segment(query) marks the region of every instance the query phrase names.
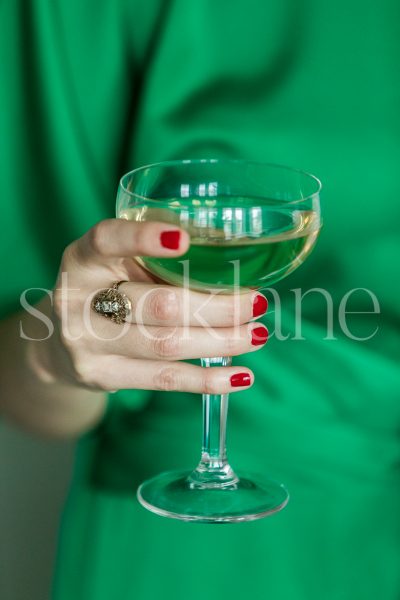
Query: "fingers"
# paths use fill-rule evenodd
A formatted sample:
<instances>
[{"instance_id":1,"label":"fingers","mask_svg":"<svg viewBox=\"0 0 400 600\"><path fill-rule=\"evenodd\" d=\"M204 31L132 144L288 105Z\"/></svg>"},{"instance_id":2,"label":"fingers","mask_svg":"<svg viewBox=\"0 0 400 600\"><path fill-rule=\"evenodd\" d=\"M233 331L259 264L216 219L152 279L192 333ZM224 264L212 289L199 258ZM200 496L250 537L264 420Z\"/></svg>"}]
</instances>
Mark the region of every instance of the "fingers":
<instances>
[{"instance_id":1,"label":"fingers","mask_svg":"<svg viewBox=\"0 0 400 600\"><path fill-rule=\"evenodd\" d=\"M132 358L167 360L168 361L203 358L211 356L235 356L257 350L264 346L268 338L268 331L266 327L257 323L253 323L235 328L222 328L216 329L192 328L141 326L132 326L128 328L124 336L117 340L102 341L98 349L103 352L107 352Z\"/></svg>"},{"instance_id":2,"label":"fingers","mask_svg":"<svg viewBox=\"0 0 400 600\"><path fill-rule=\"evenodd\" d=\"M92 261L101 262L109 258L117 258L139 256L146 256L169 257L178 256L186 252L189 246L189 237L188 233L171 224L158 222L138 222L121 219L108 219L98 223L76 242L76 249L82 261Z\"/></svg>"},{"instance_id":3,"label":"fingers","mask_svg":"<svg viewBox=\"0 0 400 600\"><path fill-rule=\"evenodd\" d=\"M206 294L172 286L156 286L152 284L140 284L127 282L122 284L119 289L130 299L132 306L132 312L128 319L132 322L140 324L168 326L221 327L228 327L249 322L253 318L259 317L267 311L267 299L261 294L253 292L227 295L207 293Z\"/></svg>"},{"instance_id":4,"label":"fingers","mask_svg":"<svg viewBox=\"0 0 400 600\"><path fill-rule=\"evenodd\" d=\"M139 389L188 392L194 393L221 394L234 392L250 388L254 381L254 375L250 370L244 367L219 367L205 368L184 363L167 363L160 361L134 360L123 357L112 357L113 361L109 361L102 371L102 379L98 379L96 384L106 390L125 389Z\"/></svg>"}]
</instances>

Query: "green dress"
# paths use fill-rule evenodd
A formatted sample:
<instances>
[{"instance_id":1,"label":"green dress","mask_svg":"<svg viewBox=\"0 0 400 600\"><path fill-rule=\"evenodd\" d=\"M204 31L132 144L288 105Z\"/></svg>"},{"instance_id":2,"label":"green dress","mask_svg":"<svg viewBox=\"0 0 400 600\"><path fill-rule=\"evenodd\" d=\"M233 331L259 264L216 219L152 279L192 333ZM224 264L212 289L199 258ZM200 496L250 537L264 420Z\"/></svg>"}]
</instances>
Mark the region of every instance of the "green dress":
<instances>
[{"instance_id":1,"label":"green dress","mask_svg":"<svg viewBox=\"0 0 400 600\"><path fill-rule=\"evenodd\" d=\"M122 391L110 396L105 420L79 442L74 476L61 527L53 600L200 599L249 597L278 600L397 600L400 596L400 374L399 370L400 138L400 5L398 0L322 2L318 0L85 0L3 0L0 5L1 53L0 167L2 283L2 315L17 309L22 289L52 287L63 248L97 221L113 215L117 182L122 173L139 165L174 158L230 156L286 164L314 172L323 180L324 228L315 252L301 269L277 286L281 302L264 321L273 330L280 307L282 316L282 335L273 335L264 350L234 361L252 367L257 379L251 391L233 395L230 407L228 445L232 466L267 473L286 484L292 497L285 511L262 521L221 527L187 524L158 517L138 506L134 490L143 479L165 469L193 466L198 458L201 430L201 399L188 394ZM327 332L327 298L318 290L303 297L302 335L294 329L295 291L325 288L332 298L333 332ZM379 301L380 314L374 309L372 293ZM343 298L350 292L343 321Z\"/></svg>"}]
</instances>

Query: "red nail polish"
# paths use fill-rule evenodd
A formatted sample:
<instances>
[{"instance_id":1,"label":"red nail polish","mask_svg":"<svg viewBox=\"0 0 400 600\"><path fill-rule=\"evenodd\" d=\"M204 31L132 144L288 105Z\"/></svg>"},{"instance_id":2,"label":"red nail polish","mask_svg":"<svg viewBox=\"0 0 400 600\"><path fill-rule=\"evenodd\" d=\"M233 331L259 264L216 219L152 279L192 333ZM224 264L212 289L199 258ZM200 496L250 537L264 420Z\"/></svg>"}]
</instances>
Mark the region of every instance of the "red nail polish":
<instances>
[{"instance_id":1,"label":"red nail polish","mask_svg":"<svg viewBox=\"0 0 400 600\"><path fill-rule=\"evenodd\" d=\"M179 247L181 232L179 231L163 231L160 236L160 242L163 247L173 250L177 250Z\"/></svg>"},{"instance_id":2,"label":"red nail polish","mask_svg":"<svg viewBox=\"0 0 400 600\"><path fill-rule=\"evenodd\" d=\"M268 307L268 303L267 299L263 296L259 294L255 298L253 302L253 317L257 317L262 315L266 313Z\"/></svg>"},{"instance_id":3,"label":"red nail polish","mask_svg":"<svg viewBox=\"0 0 400 600\"><path fill-rule=\"evenodd\" d=\"M251 383L251 376L247 373L238 373L231 376L230 381L232 387L242 387L249 386Z\"/></svg>"},{"instance_id":4,"label":"red nail polish","mask_svg":"<svg viewBox=\"0 0 400 600\"><path fill-rule=\"evenodd\" d=\"M252 341L251 340L252 345L257 346L265 344L268 338L268 330L264 327L257 327L253 329L251 333Z\"/></svg>"}]
</instances>

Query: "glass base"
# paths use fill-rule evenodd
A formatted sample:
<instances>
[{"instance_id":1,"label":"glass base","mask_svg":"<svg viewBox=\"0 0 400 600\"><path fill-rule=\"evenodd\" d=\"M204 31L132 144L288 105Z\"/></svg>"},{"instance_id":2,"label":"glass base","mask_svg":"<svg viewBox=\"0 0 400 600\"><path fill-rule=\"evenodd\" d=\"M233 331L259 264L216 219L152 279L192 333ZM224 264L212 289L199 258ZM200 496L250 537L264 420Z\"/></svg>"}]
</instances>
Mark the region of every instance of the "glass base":
<instances>
[{"instance_id":1,"label":"glass base","mask_svg":"<svg viewBox=\"0 0 400 600\"><path fill-rule=\"evenodd\" d=\"M289 494L284 486L274 481L251 475L239 473L239 481L233 484L204 488L192 484L189 478L193 471L169 471L161 474L141 484L137 492L138 501L147 509L159 515L186 521L193 521L205 523L227 523L249 521L266 517L284 508L289 501Z\"/></svg>"}]
</instances>

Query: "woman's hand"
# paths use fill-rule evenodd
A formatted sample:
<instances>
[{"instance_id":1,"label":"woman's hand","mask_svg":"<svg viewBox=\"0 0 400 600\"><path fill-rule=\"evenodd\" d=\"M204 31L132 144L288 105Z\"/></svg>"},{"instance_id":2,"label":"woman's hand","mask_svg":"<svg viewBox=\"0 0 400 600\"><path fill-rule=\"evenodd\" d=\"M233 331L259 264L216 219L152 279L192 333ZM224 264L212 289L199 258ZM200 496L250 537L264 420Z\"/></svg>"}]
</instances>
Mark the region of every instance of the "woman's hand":
<instances>
[{"instance_id":1,"label":"woman's hand","mask_svg":"<svg viewBox=\"0 0 400 600\"><path fill-rule=\"evenodd\" d=\"M151 277L132 257L139 256L176 257L187 252L190 241L187 233L169 224L154 222L139 223L117 219L111 219L100 222L79 239L68 246L64 252L54 296L51 319L55 327L53 335L38 351L36 363L42 378L75 385L86 389L107 391L125 388L183 391L201 393L226 393L249 387L253 381L253 373L245 367L227 367L207 369L177 361L202 357L238 355L261 348L267 340L268 332L264 326L250 322L254 317L263 314L267 307L266 298L255 292L232 295L210 295L162 284L156 284ZM94 294L120 280L129 280L119 286L119 291L130 299L132 308L128 323L119 325L89 309Z\"/></svg>"}]
</instances>

